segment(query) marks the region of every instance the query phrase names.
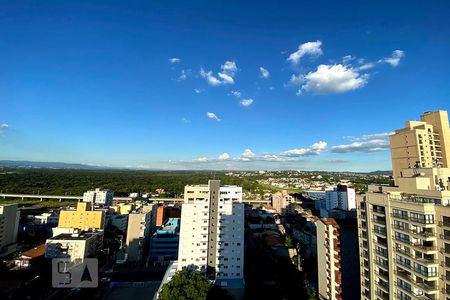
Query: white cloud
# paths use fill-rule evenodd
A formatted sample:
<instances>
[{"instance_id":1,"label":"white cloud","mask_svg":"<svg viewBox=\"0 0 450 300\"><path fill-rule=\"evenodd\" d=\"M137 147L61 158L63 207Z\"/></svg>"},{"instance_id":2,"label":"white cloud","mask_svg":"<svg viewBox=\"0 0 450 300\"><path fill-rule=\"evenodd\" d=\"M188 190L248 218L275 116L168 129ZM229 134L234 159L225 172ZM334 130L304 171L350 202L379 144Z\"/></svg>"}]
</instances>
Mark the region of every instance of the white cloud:
<instances>
[{"instance_id":1,"label":"white cloud","mask_svg":"<svg viewBox=\"0 0 450 300\"><path fill-rule=\"evenodd\" d=\"M223 85L228 84L234 84L234 76L238 69L236 63L233 61L227 61L222 65L221 66L222 72L217 72L217 77L213 75L212 71L206 71L202 68L201 67L200 74L201 76L206 79L209 84L213 86L217 86L223 84Z\"/></svg>"},{"instance_id":2,"label":"white cloud","mask_svg":"<svg viewBox=\"0 0 450 300\"><path fill-rule=\"evenodd\" d=\"M298 49L297 51L290 54L287 60L293 63L294 64L298 64L303 56L308 55L315 56L319 56L323 54L321 47L322 43L321 41L317 41L315 42L307 42L303 44L299 45Z\"/></svg>"},{"instance_id":3,"label":"white cloud","mask_svg":"<svg viewBox=\"0 0 450 300\"><path fill-rule=\"evenodd\" d=\"M247 99L242 99L240 102L241 105L245 107L248 107L252 105L254 101L253 99L249 98Z\"/></svg>"},{"instance_id":4,"label":"white cloud","mask_svg":"<svg viewBox=\"0 0 450 300\"><path fill-rule=\"evenodd\" d=\"M202 68L201 67L200 74L201 76L206 79L209 84L213 86L216 86L221 84L222 82L213 75L212 76L212 71L206 71Z\"/></svg>"},{"instance_id":5,"label":"white cloud","mask_svg":"<svg viewBox=\"0 0 450 300\"><path fill-rule=\"evenodd\" d=\"M311 147L293 149L282 152L280 155L285 156L292 157L307 156L314 155L318 155L327 148L327 143L323 141L319 141L310 146Z\"/></svg>"},{"instance_id":6,"label":"white cloud","mask_svg":"<svg viewBox=\"0 0 450 300\"><path fill-rule=\"evenodd\" d=\"M171 64L175 64L181 62L181 59L176 57L172 57L174 58L170 58L169 61Z\"/></svg>"},{"instance_id":7,"label":"white cloud","mask_svg":"<svg viewBox=\"0 0 450 300\"><path fill-rule=\"evenodd\" d=\"M305 82L300 89L317 94L329 94L345 92L363 87L367 82L368 78L368 74L360 74L355 70L341 64L334 65L319 65L316 71L308 73L305 77Z\"/></svg>"},{"instance_id":8,"label":"white cloud","mask_svg":"<svg viewBox=\"0 0 450 300\"><path fill-rule=\"evenodd\" d=\"M376 66L375 63L366 63L356 68L357 70L361 71L370 69L375 67Z\"/></svg>"},{"instance_id":9,"label":"white cloud","mask_svg":"<svg viewBox=\"0 0 450 300\"><path fill-rule=\"evenodd\" d=\"M395 133L393 132L387 132L383 133L367 134L365 134L359 137L349 136L345 136L344 138L354 141L365 141L369 140L386 139L391 135Z\"/></svg>"},{"instance_id":10,"label":"white cloud","mask_svg":"<svg viewBox=\"0 0 450 300\"><path fill-rule=\"evenodd\" d=\"M204 90L203 89L195 88L194 87L194 92L197 94L199 94L203 92Z\"/></svg>"},{"instance_id":11,"label":"white cloud","mask_svg":"<svg viewBox=\"0 0 450 300\"><path fill-rule=\"evenodd\" d=\"M9 125L4 123L2 124L0 124L0 129L8 129L9 127Z\"/></svg>"},{"instance_id":12,"label":"white cloud","mask_svg":"<svg viewBox=\"0 0 450 300\"><path fill-rule=\"evenodd\" d=\"M343 138L353 141L353 143L334 146L331 149L332 152L337 153L363 152L374 152L381 151L385 150L389 148L389 136L393 134L393 132L383 132L385 133L365 134L359 137L351 136L346 136Z\"/></svg>"},{"instance_id":13,"label":"white cloud","mask_svg":"<svg viewBox=\"0 0 450 300\"><path fill-rule=\"evenodd\" d=\"M222 121L221 120L215 113L211 112L207 112L206 114L208 118L218 122Z\"/></svg>"},{"instance_id":14,"label":"white cloud","mask_svg":"<svg viewBox=\"0 0 450 300\"><path fill-rule=\"evenodd\" d=\"M343 64L347 64L356 59L354 56L350 55L347 55L342 58Z\"/></svg>"},{"instance_id":15,"label":"white cloud","mask_svg":"<svg viewBox=\"0 0 450 300\"><path fill-rule=\"evenodd\" d=\"M206 157L197 157L199 158L194 159L194 161L199 162L208 162L208 158Z\"/></svg>"},{"instance_id":16,"label":"white cloud","mask_svg":"<svg viewBox=\"0 0 450 300\"><path fill-rule=\"evenodd\" d=\"M230 92L232 95L238 98L240 98L242 94L240 93L242 92L234 90Z\"/></svg>"},{"instance_id":17,"label":"white cloud","mask_svg":"<svg viewBox=\"0 0 450 300\"><path fill-rule=\"evenodd\" d=\"M231 157L230 156L228 153L225 152L223 153L220 155L219 155L218 159L222 161L227 160Z\"/></svg>"},{"instance_id":18,"label":"white cloud","mask_svg":"<svg viewBox=\"0 0 450 300\"><path fill-rule=\"evenodd\" d=\"M264 78L269 78L270 74L268 70L263 67L261 67L259 68L261 75L261 77Z\"/></svg>"},{"instance_id":19,"label":"white cloud","mask_svg":"<svg viewBox=\"0 0 450 300\"><path fill-rule=\"evenodd\" d=\"M224 73L230 76L234 76L238 69L236 63L233 61L226 61L222 66L221 64L221 68L223 72Z\"/></svg>"},{"instance_id":20,"label":"white cloud","mask_svg":"<svg viewBox=\"0 0 450 300\"><path fill-rule=\"evenodd\" d=\"M187 71L183 69L182 71L181 69L181 74L178 78L178 81L183 81L187 79Z\"/></svg>"},{"instance_id":21,"label":"white cloud","mask_svg":"<svg viewBox=\"0 0 450 300\"><path fill-rule=\"evenodd\" d=\"M331 149L332 152L337 153L364 152L376 152L385 150L390 147L389 146L389 142L385 139L375 139L366 141L358 142L354 142L350 144L346 144L334 146Z\"/></svg>"},{"instance_id":22,"label":"white cloud","mask_svg":"<svg viewBox=\"0 0 450 300\"><path fill-rule=\"evenodd\" d=\"M245 149L243 153L242 153L240 157L236 158L239 160L247 161L255 157L256 156L254 152L253 152L249 149Z\"/></svg>"},{"instance_id":23,"label":"white cloud","mask_svg":"<svg viewBox=\"0 0 450 300\"><path fill-rule=\"evenodd\" d=\"M404 55L404 51L400 50L394 50L392 53L391 57L384 58L378 62L384 62L389 64L394 67L398 66L400 62L401 58L403 58L405 54Z\"/></svg>"}]
</instances>

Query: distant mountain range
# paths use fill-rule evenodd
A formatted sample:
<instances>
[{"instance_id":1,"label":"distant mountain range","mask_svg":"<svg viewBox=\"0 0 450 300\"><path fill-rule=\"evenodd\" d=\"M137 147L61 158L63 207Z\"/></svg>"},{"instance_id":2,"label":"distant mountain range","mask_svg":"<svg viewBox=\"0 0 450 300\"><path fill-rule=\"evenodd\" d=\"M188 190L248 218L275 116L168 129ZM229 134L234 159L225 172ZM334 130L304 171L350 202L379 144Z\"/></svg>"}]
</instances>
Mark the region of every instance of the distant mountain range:
<instances>
[{"instance_id":1,"label":"distant mountain range","mask_svg":"<svg viewBox=\"0 0 450 300\"><path fill-rule=\"evenodd\" d=\"M67 169L102 170L121 170L139 170L137 167L136 169L130 168L118 168L105 166L101 166L85 164L75 163L53 162L24 161L4 160L0 160L0 168L4 167L15 168L21 168L30 169L37 168L60 169ZM348 173L358 173L371 175L384 176L388 176L392 175L392 171L388 170L385 171L381 170L369 172L366 173L362 172L345 172ZM164 171L160 169L154 169L162 171ZM208 169L203 171L209 171ZM330 173L336 173L335 171Z\"/></svg>"},{"instance_id":2,"label":"distant mountain range","mask_svg":"<svg viewBox=\"0 0 450 300\"><path fill-rule=\"evenodd\" d=\"M112 169L111 167L99 166L84 164L73 163L53 162L47 162L25 161L1 160L0 161L0 167L21 168L39 168L62 169L101 169Z\"/></svg>"}]
</instances>

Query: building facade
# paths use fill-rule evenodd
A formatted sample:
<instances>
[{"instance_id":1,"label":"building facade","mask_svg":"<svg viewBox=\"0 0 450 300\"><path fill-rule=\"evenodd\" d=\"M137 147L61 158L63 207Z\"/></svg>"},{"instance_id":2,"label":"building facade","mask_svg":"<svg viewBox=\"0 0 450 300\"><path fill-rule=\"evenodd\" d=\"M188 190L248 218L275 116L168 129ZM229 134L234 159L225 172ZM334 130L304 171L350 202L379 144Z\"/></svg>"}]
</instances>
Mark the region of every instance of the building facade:
<instances>
[{"instance_id":1,"label":"building facade","mask_svg":"<svg viewBox=\"0 0 450 300\"><path fill-rule=\"evenodd\" d=\"M51 238L47 239L45 249L45 258L66 258L75 264L83 262L85 258L91 257L95 257L101 248L103 241L103 231L81 232L67 233L60 234Z\"/></svg>"},{"instance_id":2,"label":"building facade","mask_svg":"<svg viewBox=\"0 0 450 300\"><path fill-rule=\"evenodd\" d=\"M219 180L210 180L207 185L189 185L185 187L181 221L179 255L177 267L180 271L183 267L195 267L206 274L218 284L224 286L235 286L239 284L243 285L244 235L244 205L242 201L242 188L235 186L221 186Z\"/></svg>"},{"instance_id":3,"label":"building facade","mask_svg":"<svg viewBox=\"0 0 450 300\"><path fill-rule=\"evenodd\" d=\"M108 206L112 205L113 197L114 197L114 193L110 190L97 188L98 189L88 191L83 194L83 202L89 202L93 204Z\"/></svg>"},{"instance_id":4,"label":"building facade","mask_svg":"<svg viewBox=\"0 0 450 300\"><path fill-rule=\"evenodd\" d=\"M65 228L73 228L81 230L94 229L103 229L104 225L105 215L105 211L101 210L92 210L92 204L88 202L78 202L76 210L61 210L59 218L58 227Z\"/></svg>"},{"instance_id":5,"label":"building facade","mask_svg":"<svg viewBox=\"0 0 450 300\"><path fill-rule=\"evenodd\" d=\"M294 211L293 204L295 203L295 199L285 190L282 190L284 191L273 193L272 196L272 206L278 214L284 215L286 214L293 213Z\"/></svg>"},{"instance_id":6,"label":"building facade","mask_svg":"<svg viewBox=\"0 0 450 300\"><path fill-rule=\"evenodd\" d=\"M148 244L150 232L151 220L151 210L142 210L131 212L128 216L128 221L126 241L126 260L129 261L136 262L141 261L145 258L145 254L148 248Z\"/></svg>"},{"instance_id":7,"label":"building facade","mask_svg":"<svg viewBox=\"0 0 450 300\"><path fill-rule=\"evenodd\" d=\"M150 245L150 259L157 261L161 263L168 263L173 260L177 260L178 256L179 239L180 219L178 218L169 218L158 230L152 235Z\"/></svg>"},{"instance_id":8,"label":"building facade","mask_svg":"<svg viewBox=\"0 0 450 300\"><path fill-rule=\"evenodd\" d=\"M18 228L19 224L20 214L17 204L5 204L0 206L0 254L11 252L7 249L14 246L17 241Z\"/></svg>"},{"instance_id":9,"label":"building facade","mask_svg":"<svg viewBox=\"0 0 450 300\"><path fill-rule=\"evenodd\" d=\"M368 192L358 200L358 217L361 264L361 274L362 299L421 299L446 300L450 299L450 173L448 166L449 147L450 137L448 121L446 112L439 111L423 114L421 122L412 121L406 123L406 128L397 130L391 138L391 149L394 177L390 186L369 186Z\"/></svg>"}]
</instances>

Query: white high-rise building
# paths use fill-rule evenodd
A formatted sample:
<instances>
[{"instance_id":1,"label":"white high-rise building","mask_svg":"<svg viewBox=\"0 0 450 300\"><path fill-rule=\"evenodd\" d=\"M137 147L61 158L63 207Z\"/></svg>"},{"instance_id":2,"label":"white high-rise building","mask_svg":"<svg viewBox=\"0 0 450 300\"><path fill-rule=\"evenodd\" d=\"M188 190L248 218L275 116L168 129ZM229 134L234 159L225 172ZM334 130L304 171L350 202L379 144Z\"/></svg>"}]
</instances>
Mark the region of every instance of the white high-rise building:
<instances>
[{"instance_id":1,"label":"white high-rise building","mask_svg":"<svg viewBox=\"0 0 450 300\"><path fill-rule=\"evenodd\" d=\"M111 190L96 188L98 189L88 191L83 194L83 202L88 202L107 206L111 206L112 204L114 194Z\"/></svg>"},{"instance_id":2,"label":"white high-rise building","mask_svg":"<svg viewBox=\"0 0 450 300\"><path fill-rule=\"evenodd\" d=\"M18 230L20 215L17 204L5 204L0 206L0 255L8 254L15 249L15 244L17 241Z\"/></svg>"},{"instance_id":3,"label":"white high-rise building","mask_svg":"<svg viewBox=\"0 0 450 300\"><path fill-rule=\"evenodd\" d=\"M218 285L225 286L235 286L240 282L243 286L244 244L244 205L242 201L242 188L235 186L221 186L219 180L210 180L207 185L189 185L185 187L184 200L182 208L178 264L177 269L180 270L184 267L194 267L203 272Z\"/></svg>"},{"instance_id":4,"label":"white high-rise building","mask_svg":"<svg viewBox=\"0 0 450 300\"><path fill-rule=\"evenodd\" d=\"M326 191L325 197L326 203L326 210L334 209L339 208L337 209L347 210L356 209L356 194L355 189L349 187L343 184L339 184L333 191Z\"/></svg>"}]
</instances>

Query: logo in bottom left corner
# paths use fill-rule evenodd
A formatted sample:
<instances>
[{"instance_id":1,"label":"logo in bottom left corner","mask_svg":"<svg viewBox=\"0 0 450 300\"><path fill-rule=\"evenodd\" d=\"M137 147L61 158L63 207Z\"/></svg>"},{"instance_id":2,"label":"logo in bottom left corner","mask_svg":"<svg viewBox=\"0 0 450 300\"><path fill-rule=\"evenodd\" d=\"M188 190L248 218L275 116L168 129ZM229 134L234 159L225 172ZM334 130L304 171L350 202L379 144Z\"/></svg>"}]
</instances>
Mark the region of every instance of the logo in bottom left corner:
<instances>
[{"instance_id":1,"label":"logo in bottom left corner","mask_svg":"<svg viewBox=\"0 0 450 300\"><path fill-rule=\"evenodd\" d=\"M52 286L55 288L94 288L98 287L98 260L95 258L86 258L83 262L75 263L69 259L61 258L56 258L52 260Z\"/></svg>"}]
</instances>

